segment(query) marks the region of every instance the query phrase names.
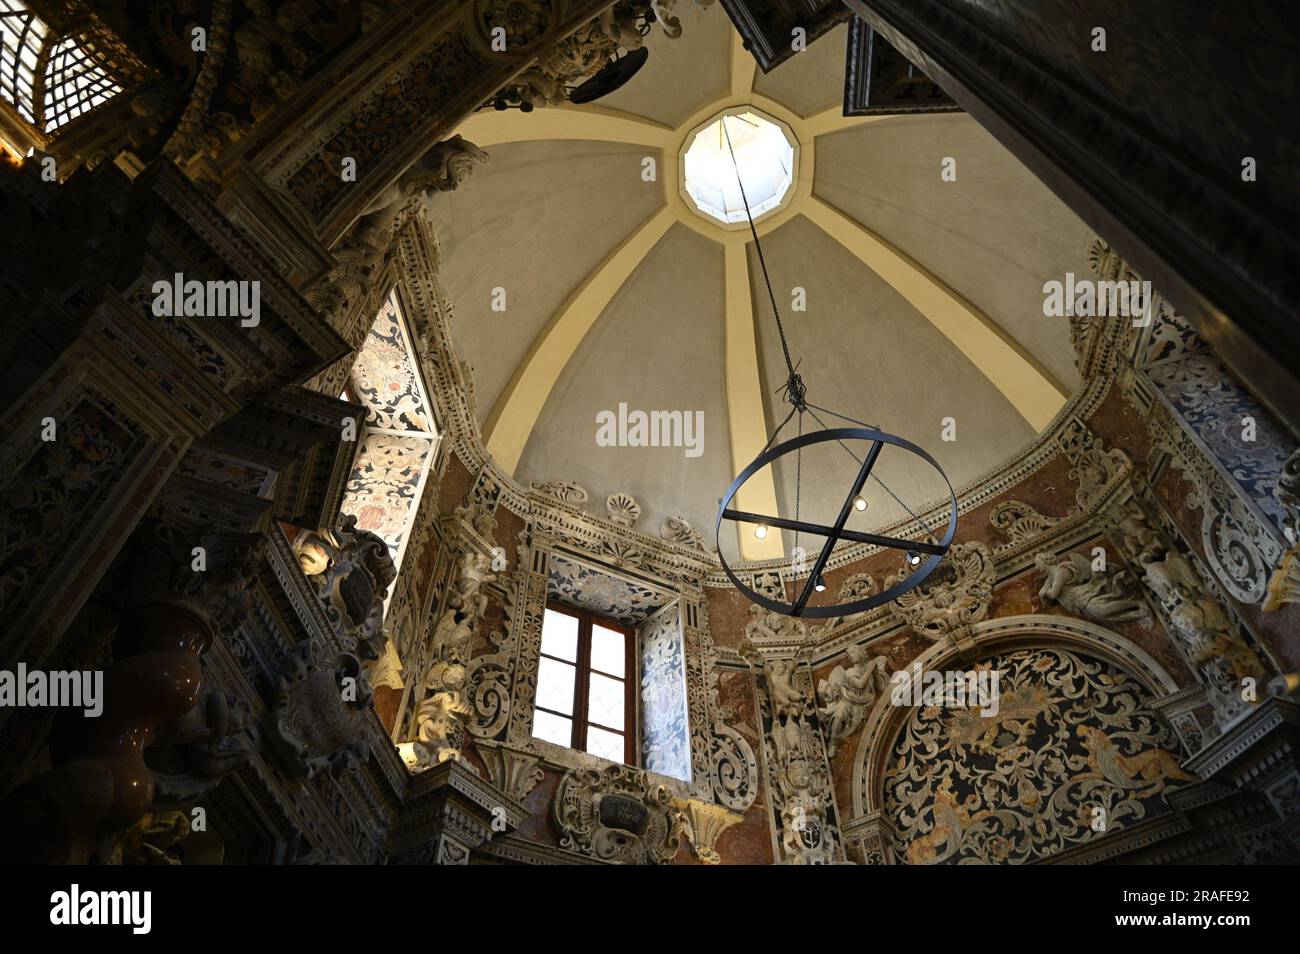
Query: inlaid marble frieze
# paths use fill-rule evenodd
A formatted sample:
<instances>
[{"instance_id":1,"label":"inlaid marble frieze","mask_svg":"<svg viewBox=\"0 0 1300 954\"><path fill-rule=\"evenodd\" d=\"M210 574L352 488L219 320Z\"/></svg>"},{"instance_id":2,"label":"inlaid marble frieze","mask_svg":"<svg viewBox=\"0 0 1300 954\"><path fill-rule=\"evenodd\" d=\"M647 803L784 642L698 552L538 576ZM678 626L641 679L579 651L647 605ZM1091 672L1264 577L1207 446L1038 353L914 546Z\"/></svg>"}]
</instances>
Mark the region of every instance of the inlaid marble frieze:
<instances>
[{"instance_id":1,"label":"inlaid marble frieze","mask_svg":"<svg viewBox=\"0 0 1300 954\"><path fill-rule=\"evenodd\" d=\"M641 720L643 765L650 771L689 782L691 778L690 743L683 636L679 608L675 605L666 608L643 627L640 634L641 674Z\"/></svg>"},{"instance_id":2,"label":"inlaid marble frieze","mask_svg":"<svg viewBox=\"0 0 1300 954\"><path fill-rule=\"evenodd\" d=\"M1163 794L1195 779L1180 767L1173 738L1146 704L1146 693L1137 680L1110 665L1063 650L1033 648L994 657L980 666L1001 671L999 711L987 717L977 708L918 707L907 720L892 750L891 766L884 779L884 807L895 828L894 856L901 862L916 864L1024 863L1147 819L1164 810Z\"/></svg>"}]
</instances>

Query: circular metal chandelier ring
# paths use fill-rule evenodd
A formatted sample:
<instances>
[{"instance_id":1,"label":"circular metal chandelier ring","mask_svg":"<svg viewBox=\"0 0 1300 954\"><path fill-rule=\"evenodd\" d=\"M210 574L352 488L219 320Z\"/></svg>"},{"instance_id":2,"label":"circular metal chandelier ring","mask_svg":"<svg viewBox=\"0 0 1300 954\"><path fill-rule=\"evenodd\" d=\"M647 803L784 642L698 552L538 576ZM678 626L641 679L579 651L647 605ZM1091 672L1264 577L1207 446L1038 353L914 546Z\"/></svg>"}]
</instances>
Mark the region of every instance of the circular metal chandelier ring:
<instances>
[{"instance_id":1,"label":"circular metal chandelier ring","mask_svg":"<svg viewBox=\"0 0 1300 954\"><path fill-rule=\"evenodd\" d=\"M715 540L719 545L718 554L723 570L734 586L753 602L783 615L814 619L824 619L863 612L887 603L924 582L938 567L954 538L958 519L957 497L941 466L929 453L906 439L870 428L843 427L811 432L781 443L763 452L736 477L721 501L715 526ZM846 440L864 440L873 442L872 448L863 462L854 486L846 498L835 526L828 527L732 510L729 505L740 488L757 471L778 458L812 444ZM931 465L943 480L951 498L947 531L938 543L922 542L845 530L844 525L853 507L853 500L861 491L884 444L897 446L919 457ZM723 519L747 523L762 523L780 529L791 529L828 538L798 598L791 604L766 597L740 581L727 562L720 545L720 532ZM865 599L829 606L807 606L806 602L836 543L841 539L930 554L925 562L905 578L882 592Z\"/></svg>"}]
</instances>

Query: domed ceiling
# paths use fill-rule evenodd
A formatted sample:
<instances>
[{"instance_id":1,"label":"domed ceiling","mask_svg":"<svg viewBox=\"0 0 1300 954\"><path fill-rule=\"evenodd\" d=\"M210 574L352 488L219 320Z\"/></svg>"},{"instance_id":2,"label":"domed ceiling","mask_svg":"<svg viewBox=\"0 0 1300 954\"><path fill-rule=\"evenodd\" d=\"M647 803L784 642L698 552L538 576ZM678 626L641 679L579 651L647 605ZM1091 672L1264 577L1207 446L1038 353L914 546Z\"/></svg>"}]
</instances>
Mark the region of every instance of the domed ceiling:
<instances>
[{"instance_id":1,"label":"domed ceiling","mask_svg":"<svg viewBox=\"0 0 1300 954\"><path fill-rule=\"evenodd\" d=\"M1085 272L1088 228L970 117L957 113L847 119L841 116L846 26L827 34L769 74L760 74L721 7L683 7L683 36L650 35L648 64L627 86L589 106L477 113L458 131L488 151L491 159L455 191L434 197L431 210L443 247L441 281L454 308L453 337L473 371L476 411L489 451L520 482L572 481L589 491L588 508L603 515L606 496L626 491L643 509L637 527L655 534L670 515L684 517L711 542L719 497L790 410L777 392L788 374L748 224L728 226L701 212L683 183L684 153L723 112L767 119L791 134L789 185L758 225L773 290L810 401L904 437L935 455L956 489L997 468L1045 428L1077 384L1067 319L1043 317L1043 282ZM802 520L832 522L859 465L831 443L805 453L800 475L791 457L753 477L738 500L743 509L794 517L797 489ZM607 446L598 423L637 412L683 411L683 424L701 421L700 435L685 427L677 446ZM913 510L939 499L945 488L923 462L887 448L875 471ZM851 515L849 528L871 531L907 516L883 488L869 484L867 512ZM742 556L751 559L781 557L794 543L788 532L759 541L742 532ZM955 159L955 182L940 177L946 159Z\"/></svg>"}]
</instances>

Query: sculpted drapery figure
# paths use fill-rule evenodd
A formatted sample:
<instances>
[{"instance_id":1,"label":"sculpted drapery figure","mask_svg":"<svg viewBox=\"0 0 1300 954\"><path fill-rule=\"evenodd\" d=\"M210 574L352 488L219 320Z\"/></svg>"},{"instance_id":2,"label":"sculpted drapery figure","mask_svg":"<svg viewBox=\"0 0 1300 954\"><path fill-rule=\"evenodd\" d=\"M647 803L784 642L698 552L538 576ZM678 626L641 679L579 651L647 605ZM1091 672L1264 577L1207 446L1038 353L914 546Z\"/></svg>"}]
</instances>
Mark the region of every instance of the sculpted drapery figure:
<instances>
[{"instance_id":1,"label":"sculpted drapery figure","mask_svg":"<svg viewBox=\"0 0 1300 954\"><path fill-rule=\"evenodd\" d=\"M1054 560L1048 552L1037 554L1035 566L1047 575L1039 591L1039 597L1046 603L1059 605L1071 614L1104 622L1140 621L1147 624L1151 622L1150 612L1139 596L1133 576L1123 569L1109 573L1095 568L1093 563L1079 553L1071 553Z\"/></svg>"},{"instance_id":2,"label":"sculpted drapery figure","mask_svg":"<svg viewBox=\"0 0 1300 954\"><path fill-rule=\"evenodd\" d=\"M827 728L829 739L827 747L827 755L834 756L838 744L857 730L867 711L888 686L888 660L882 654L868 660L866 648L853 644L846 651L850 664L848 668L841 665L834 668L828 678L820 681L817 691L818 699L822 704L817 711Z\"/></svg>"}]
</instances>

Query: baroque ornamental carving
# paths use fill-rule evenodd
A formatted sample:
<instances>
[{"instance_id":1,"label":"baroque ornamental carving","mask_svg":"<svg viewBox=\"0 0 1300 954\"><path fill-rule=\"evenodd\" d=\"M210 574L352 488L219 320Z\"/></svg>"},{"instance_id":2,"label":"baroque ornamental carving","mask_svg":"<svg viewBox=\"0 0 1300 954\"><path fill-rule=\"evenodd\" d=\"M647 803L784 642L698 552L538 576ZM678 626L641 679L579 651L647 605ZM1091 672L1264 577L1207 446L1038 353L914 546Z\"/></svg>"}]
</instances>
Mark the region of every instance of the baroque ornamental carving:
<instances>
[{"instance_id":1,"label":"baroque ornamental carving","mask_svg":"<svg viewBox=\"0 0 1300 954\"><path fill-rule=\"evenodd\" d=\"M1154 445L1170 452L1172 465L1181 471L1191 487L1186 499L1187 506L1202 511L1201 541L1206 560L1215 576L1233 598L1247 604L1260 604L1266 598L1270 573L1282 556L1283 550L1272 529L1248 507L1238 492L1218 471L1183 427L1165 412L1151 415L1148 426Z\"/></svg>"},{"instance_id":2,"label":"baroque ornamental carving","mask_svg":"<svg viewBox=\"0 0 1300 954\"><path fill-rule=\"evenodd\" d=\"M816 694L821 705L817 711L827 734L827 756L834 756L839 744L858 730L868 710L885 692L889 684L888 661L882 654L868 659L866 648L852 644L846 650L849 666L837 665L826 679L820 680Z\"/></svg>"},{"instance_id":3,"label":"baroque ornamental carving","mask_svg":"<svg viewBox=\"0 0 1300 954\"><path fill-rule=\"evenodd\" d=\"M662 539L692 547L702 550L706 550L705 536L694 528L685 518L678 515L666 517L660 528L660 535Z\"/></svg>"},{"instance_id":4,"label":"baroque ornamental carving","mask_svg":"<svg viewBox=\"0 0 1300 954\"><path fill-rule=\"evenodd\" d=\"M305 641L283 658L271 715L272 737L295 770L311 778L323 772L338 776L365 760L369 751L368 716L372 695L360 659L351 653L336 653L331 656L315 648L311 641Z\"/></svg>"},{"instance_id":5,"label":"baroque ornamental carving","mask_svg":"<svg viewBox=\"0 0 1300 954\"><path fill-rule=\"evenodd\" d=\"M1028 504L1015 499L1004 501L996 505L990 513L990 524L1006 536L1009 542L1006 546L1016 546L1036 538L1059 524L1063 518L1044 515Z\"/></svg>"},{"instance_id":6,"label":"baroque ornamental carving","mask_svg":"<svg viewBox=\"0 0 1300 954\"><path fill-rule=\"evenodd\" d=\"M589 498L587 490L574 482L558 481L552 481L544 483L530 483L530 489L538 493L543 494L563 503L576 506L585 503Z\"/></svg>"},{"instance_id":7,"label":"baroque ornamental carving","mask_svg":"<svg viewBox=\"0 0 1300 954\"><path fill-rule=\"evenodd\" d=\"M1098 437L1080 420L1072 418L1055 438L1070 464L1069 476L1077 481L1076 500L1082 512L1089 512L1132 467L1128 455L1118 449L1107 449L1103 441Z\"/></svg>"},{"instance_id":8,"label":"baroque ornamental carving","mask_svg":"<svg viewBox=\"0 0 1300 954\"><path fill-rule=\"evenodd\" d=\"M632 767L614 765L602 770L578 769L570 771L561 781L554 800L554 819L561 833L560 846L589 855L601 861L624 864L666 864L677 855L684 823L673 804L674 798L667 786L651 783L646 773Z\"/></svg>"},{"instance_id":9,"label":"baroque ornamental carving","mask_svg":"<svg viewBox=\"0 0 1300 954\"><path fill-rule=\"evenodd\" d=\"M1047 575L1037 595L1045 604L1060 606L1073 615L1108 623L1135 621L1150 626L1151 614L1141 597L1137 581L1129 571L1123 568L1097 569L1095 563L1079 553L1067 553L1055 558L1048 552L1040 552L1035 559L1035 567Z\"/></svg>"},{"instance_id":10,"label":"baroque ornamental carving","mask_svg":"<svg viewBox=\"0 0 1300 954\"><path fill-rule=\"evenodd\" d=\"M461 759L466 738L465 718L472 710L462 697L467 678L465 667L458 662L443 660L434 664L424 685L429 694L418 705L415 718L416 740L411 747L413 767L421 769L437 765L450 759Z\"/></svg>"},{"instance_id":11,"label":"baroque ornamental carving","mask_svg":"<svg viewBox=\"0 0 1300 954\"><path fill-rule=\"evenodd\" d=\"M640 506L631 495L619 492L608 497L606 503L607 512L611 521L625 528L632 528L641 515L642 511Z\"/></svg>"},{"instance_id":12,"label":"baroque ornamental carving","mask_svg":"<svg viewBox=\"0 0 1300 954\"><path fill-rule=\"evenodd\" d=\"M769 753L768 776L769 790L779 827L778 842L783 863L798 865L831 864L840 857L839 834L832 820L833 800L829 773L807 675L793 659L766 659L764 670L767 692L762 701Z\"/></svg>"},{"instance_id":13,"label":"baroque ornamental carving","mask_svg":"<svg viewBox=\"0 0 1300 954\"><path fill-rule=\"evenodd\" d=\"M991 604L996 571L995 563L989 548L978 542L953 544L943 564L924 585L902 595L889 605L892 613L921 636L936 641L955 633L961 633L985 617ZM885 587L891 586L910 572L906 569L885 580Z\"/></svg>"},{"instance_id":14,"label":"baroque ornamental carving","mask_svg":"<svg viewBox=\"0 0 1300 954\"><path fill-rule=\"evenodd\" d=\"M696 856L705 864L716 865L723 861L715 847L717 839L729 828L743 820L743 816L711 804L694 799L674 800L673 805L681 817L684 833Z\"/></svg>"},{"instance_id":15,"label":"baroque ornamental carving","mask_svg":"<svg viewBox=\"0 0 1300 954\"><path fill-rule=\"evenodd\" d=\"M197 703L185 716L157 727L145 753L145 760L153 777L155 786L154 806L162 807L195 801L217 787L228 774L251 758L256 738L254 722L250 708L239 699L219 691L206 690Z\"/></svg>"},{"instance_id":16,"label":"baroque ornamental carving","mask_svg":"<svg viewBox=\"0 0 1300 954\"><path fill-rule=\"evenodd\" d=\"M745 628L745 640L756 648L768 648L795 647L804 642L808 634L808 626L802 620L762 607L757 604L750 604L748 611L750 619Z\"/></svg>"},{"instance_id":17,"label":"baroque ornamental carving","mask_svg":"<svg viewBox=\"0 0 1300 954\"><path fill-rule=\"evenodd\" d=\"M383 655L386 639L383 632L383 611L388 589L396 577L389 549L382 539L369 531L356 529L356 517L344 514L335 530L302 533L294 542L294 551L303 572L312 584L330 619L337 624L344 638L352 642L358 655L365 660L377 660Z\"/></svg>"},{"instance_id":18,"label":"baroque ornamental carving","mask_svg":"<svg viewBox=\"0 0 1300 954\"><path fill-rule=\"evenodd\" d=\"M557 14L553 0L475 0L475 16L484 37L494 51L518 55L529 51L544 38L556 22ZM493 44L499 37L500 43Z\"/></svg>"},{"instance_id":19,"label":"baroque ornamental carving","mask_svg":"<svg viewBox=\"0 0 1300 954\"><path fill-rule=\"evenodd\" d=\"M594 77L616 56L644 48L644 41L657 19L667 36L675 38L681 35L680 21L669 14L676 0L619 0L558 44L493 98L492 104L500 109L517 106L526 111L539 107L560 105L569 101L569 90ZM508 19L513 26L507 28L507 52L526 52L544 40L543 11L550 8L550 0L484 0L483 5L487 10L501 9L494 16ZM518 42L510 40L512 33L519 36Z\"/></svg>"},{"instance_id":20,"label":"baroque ornamental carving","mask_svg":"<svg viewBox=\"0 0 1300 954\"><path fill-rule=\"evenodd\" d=\"M410 216L424 214L426 200L435 193L453 191L481 164L487 161L489 154L457 135L433 146L409 169L367 205L354 225L333 250L335 265L324 277L305 292L305 296L312 305L330 314L340 314L363 299L395 247L395 236Z\"/></svg>"},{"instance_id":21,"label":"baroque ornamental carving","mask_svg":"<svg viewBox=\"0 0 1300 954\"><path fill-rule=\"evenodd\" d=\"M1196 572L1185 557L1167 543L1163 534L1134 501L1122 514L1115 524L1116 538L1132 557L1142 583L1150 591L1166 625L1183 654L1207 688L1217 723L1221 728L1233 722L1252 705L1243 698L1244 680L1264 681L1265 668L1253 650L1247 645L1224 610L1208 593Z\"/></svg>"},{"instance_id":22,"label":"baroque ornamental carving","mask_svg":"<svg viewBox=\"0 0 1300 954\"><path fill-rule=\"evenodd\" d=\"M1296 450L1286 461L1278 478L1275 495L1284 512L1283 533L1291 547L1282 556L1269 582L1268 593L1263 609L1275 610L1287 603L1300 602L1300 450Z\"/></svg>"},{"instance_id":23,"label":"baroque ornamental carving","mask_svg":"<svg viewBox=\"0 0 1300 954\"><path fill-rule=\"evenodd\" d=\"M714 797L724 806L738 812L746 811L756 800L759 790L759 774L757 758L753 748L742 734L719 719L714 723L710 761Z\"/></svg>"}]
</instances>

